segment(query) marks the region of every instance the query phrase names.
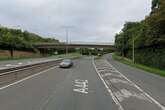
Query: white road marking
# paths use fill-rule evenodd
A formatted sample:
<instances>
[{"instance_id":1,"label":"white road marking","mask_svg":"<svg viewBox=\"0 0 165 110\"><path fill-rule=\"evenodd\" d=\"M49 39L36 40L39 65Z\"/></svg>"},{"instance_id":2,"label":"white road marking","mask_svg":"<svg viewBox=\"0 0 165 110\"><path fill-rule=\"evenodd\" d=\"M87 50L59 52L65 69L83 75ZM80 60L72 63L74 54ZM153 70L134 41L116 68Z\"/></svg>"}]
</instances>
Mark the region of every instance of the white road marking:
<instances>
[{"instance_id":1,"label":"white road marking","mask_svg":"<svg viewBox=\"0 0 165 110\"><path fill-rule=\"evenodd\" d=\"M159 107L163 110L165 110L165 107L162 105L156 100L148 94L145 92L138 86L133 82L130 80L124 75L119 71L116 69L125 79L131 83L140 91L144 94L153 102ZM107 62L111 67L116 68L114 66L107 61Z\"/></svg>"},{"instance_id":2,"label":"white road marking","mask_svg":"<svg viewBox=\"0 0 165 110\"><path fill-rule=\"evenodd\" d=\"M148 96L147 98L146 95L142 93L139 93L139 94L133 91L125 90L127 89L123 89L121 90L113 93L117 96L117 97L120 102L124 101L126 98L134 97L138 99L147 101L151 103L153 102L149 99L148 100Z\"/></svg>"},{"instance_id":3,"label":"white road marking","mask_svg":"<svg viewBox=\"0 0 165 110\"><path fill-rule=\"evenodd\" d=\"M7 64L4 66L9 67L16 67L20 65L21 64Z\"/></svg>"},{"instance_id":4,"label":"white road marking","mask_svg":"<svg viewBox=\"0 0 165 110\"><path fill-rule=\"evenodd\" d=\"M109 69L109 67L105 66L107 67L102 67L96 68L100 71L101 70Z\"/></svg>"},{"instance_id":5,"label":"white road marking","mask_svg":"<svg viewBox=\"0 0 165 110\"><path fill-rule=\"evenodd\" d=\"M88 94L88 80L84 80L76 79L75 81L75 85L74 86L79 88L73 89L73 91L81 93Z\"/></svg>"},{"instance_id":6,"label":"white road marking","mask_svg":"<svg viewBox=\"0 0 165 110\"><path fill-rule=\"evenodd\" d=\"M57 66L50 68L46 70L40 72L33 75L32 75L20 80L10 84L2 87L0 87L0 90L2 90L14 85L18 84L24 81L32 78L39 75L49 71L57 67Z\"/></svg>"},{"instance_id":7,"label":"white road marking","mask_svg":"<svg viewBox=\"0 0 165 110\"><path fill-rule=\"evenodd\" d=\"M108 72L109 71L114 72L118 72L114 69L109 69L111 68L107 69L98 70L99 72L103 72L107 71Z\"/></svg>"},{"instance_id":8,"label":"white road marking","mask_svg":"<svg viewBox=\"0 0 165 110\"><path fill-rule=\"evenodd\" d=\"M124 110L124 109L120 103L111 90L103 79L99 73L99 71L98 71L94 62L94 57L93 60L93 65L98 75L103 83L110 94L113 100L117 106L118 106L119 110Z\"/></svg>"},{"instance_id":9,"label":"white road marking","mask_svg":"<svg viewBox=\"0 0 165 110\"><path fill-rule=\"evenodd\" d=\"M119 79L113 78L109 80L113 83L121 83L126 84L132 86L134 85L126 80Z\"/></svg>"},{"instance_id":10,"label":"white road marking","mask_svg":"<svg viewBox=\"0 0 165 110\"><path fill-rule=\"evenodd\" d=\"M18 65L22 65L24 63L20 62L19 61Z\"/></svg>"},{"instance_id":11,"label":"white road marking","mask_svg":"<svg viewBox=\"0 0 165 110\"><path fill-rule=\"evenodd\" d=\"M121 78L122 77L119 73L119 75L111 73L104 73L106 74L101 74L102 77L112 76Z\"/></svg>"},{"instance_id":12,"label":"white road marking","mask_svg":"<svg viewBox=\"0 0 165 110\"><path fill-rule=\"evenodd\" d=\"M11 64L7 64L4 66L9 67L14 66Z\"/></svg>"}]
</instances>

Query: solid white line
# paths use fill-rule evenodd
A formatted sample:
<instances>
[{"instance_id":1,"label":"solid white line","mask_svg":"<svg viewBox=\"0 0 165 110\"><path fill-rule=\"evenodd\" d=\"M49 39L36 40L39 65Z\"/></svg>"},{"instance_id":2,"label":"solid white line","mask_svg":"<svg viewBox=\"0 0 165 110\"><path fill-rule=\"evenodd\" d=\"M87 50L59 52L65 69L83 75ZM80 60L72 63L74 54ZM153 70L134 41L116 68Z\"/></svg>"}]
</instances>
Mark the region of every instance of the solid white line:
<instances>
[{"instance_id":1,"label":"solid white line","mask_svg":"<svg viewBox=\"0 0 165 110\"><path fill-rule=\"evenodd\" d=\"M117 106L118 106L119 110L124 110L124 109L120 103L111 90L103 79L99 73L99 71L98 71L94 62L94 57L93 60L93 65L98 75L103 83L110 94L113 100Z\"/></svg>"},{"instance_id":2,"label":"solid white line","mask_svg":"<svg viewBox=\"0 0 165 110\"><path fill-rule=\"evenodd\" d=\"M39 75L43 73L47 72L57 67L58 66L54 66L54 67L48 69L35 74L27 77L25 78L10 84L2 87L0 87L0 90L2 90L14 85L18 84L24 81Z\"/></svg>"},{"instance_id":3,"label":"solid white line","mask_svg":"<svg viewBox=\"0 0 165 110\"><path fill-rule=\"evenodd\" d=\"M117 70L115 71L117 71L128 81L134 85L137 89L143 93L153 102L159 107L163 110L165 110L165 107L162 105L156 100L144 91L132 81L130 80L124 75L119 71L111 64L107 61L107 63L115 69Z\"/></svg>"}]
</instances>

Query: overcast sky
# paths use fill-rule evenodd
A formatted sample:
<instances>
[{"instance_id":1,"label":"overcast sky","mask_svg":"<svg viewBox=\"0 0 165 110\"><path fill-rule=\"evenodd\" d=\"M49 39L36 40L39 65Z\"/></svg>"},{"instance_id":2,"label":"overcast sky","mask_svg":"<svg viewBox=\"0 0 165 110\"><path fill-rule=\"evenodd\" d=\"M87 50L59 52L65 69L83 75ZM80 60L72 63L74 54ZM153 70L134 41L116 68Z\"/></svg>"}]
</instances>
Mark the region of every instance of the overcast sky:
<instances>
[{"instance_id":1,"label":"overcast sky","mask_svg":"<svg viewBox=\"0 0 165 110\"><path fill-rule=\"evenodd\" d=\"M18 25L25 30L36 33L43 36L48 37L52 37L56 38L60 40L65 40L65 31L64 27L68 26L73 28L70 28L70 34L69 40L72 41L95 42L113 42L115 33L120 31L123 25L127 21L138 21L144 19L146 15L148 15L150 11L151 4L151 0L0 0L0 24L4 26L15 28L19 28Z\"/></svg>"}]
</instances>

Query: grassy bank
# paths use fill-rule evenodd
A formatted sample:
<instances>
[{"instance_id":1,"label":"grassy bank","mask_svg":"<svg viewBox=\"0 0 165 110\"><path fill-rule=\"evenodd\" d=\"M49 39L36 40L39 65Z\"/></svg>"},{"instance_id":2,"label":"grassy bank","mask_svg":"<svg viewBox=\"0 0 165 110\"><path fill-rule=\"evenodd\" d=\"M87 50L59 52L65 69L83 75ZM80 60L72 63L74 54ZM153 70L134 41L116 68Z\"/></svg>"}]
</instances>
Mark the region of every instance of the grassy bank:
<instances>
[{"instance_id":1,"label":"grassy bank","mask_svg":"<svg viewBox=\"0 0 165 110\"><path fill-rule=\"evenodd\" d=\"M11 60L20 60L27 59L38 58L42 58L42 57L38 55L39 56L35 55L37 56L24 57L12 57L14 58L8 57L0 56L0 61Z\"/></svg>"},{"instance_id":2,"label":"grassy bank","mask_svg":"<svg viewBox=\"0 0 165 110\"><path fill-rule=\"evenodd\" d=\"M138 68L151 73L157 74L161 76L164 76L165 78L165 70L161 70L156 68L146 66L146 65L139 64L135 63L135 64L129 59L121 57L122 56L117 56L114 52L112 55L113 59L114 59L120 62L131 66L134 67Z\"/></svg>"},{"instance_id":3,"label":"grassy bank","mask_svg":"<svg viewBox=\"0 0 165 110\"><path fill-rule=\"evenodd\" d=\"M11 56L9 51L7 50L1 50L0 48L0 61L5 60L16 60L23 59L32 58L36 58L41 57L41 55L37 53L24 51L13 51L13 59Z\"/></svg>"}]
</instances>

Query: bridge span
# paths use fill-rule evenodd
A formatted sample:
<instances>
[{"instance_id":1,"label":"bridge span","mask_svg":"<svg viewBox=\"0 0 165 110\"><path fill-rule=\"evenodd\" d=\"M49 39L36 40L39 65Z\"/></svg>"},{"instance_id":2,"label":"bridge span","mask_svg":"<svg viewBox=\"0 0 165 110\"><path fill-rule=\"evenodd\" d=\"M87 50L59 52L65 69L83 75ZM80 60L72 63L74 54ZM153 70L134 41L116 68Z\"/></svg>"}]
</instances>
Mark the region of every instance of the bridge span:
<instances>
[{"instance_id":1,"label":"bridge span","mask_svg":"<svg viewBox=\"0 0 165 110\"><path fill-rule=\"evenodd\" d=\"M34 44L35 47L39 49L52 49L63 48L67 48L65 47L70 48L96 48L111 49L115 49L114 45L112 44L83 44L79 43L81 44L76 43L72 43L68 44L64 43L41 43L39 44Z\"/></svg>"}]
</instances>

